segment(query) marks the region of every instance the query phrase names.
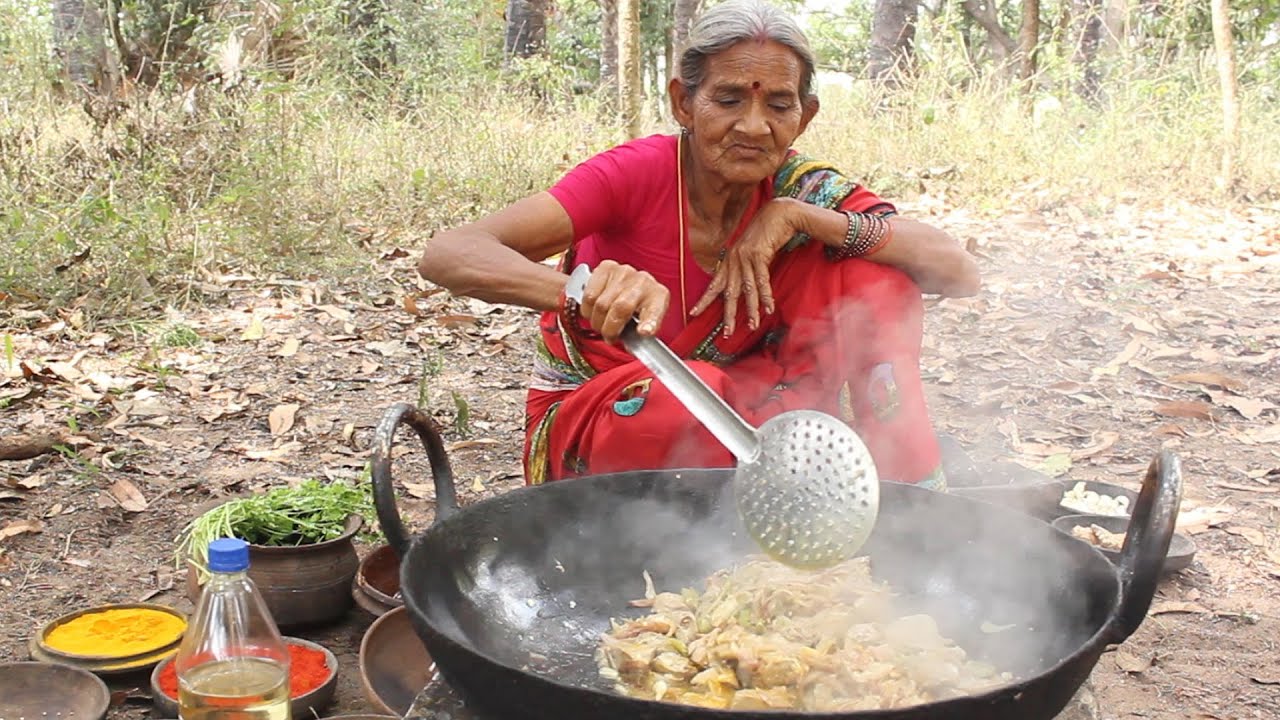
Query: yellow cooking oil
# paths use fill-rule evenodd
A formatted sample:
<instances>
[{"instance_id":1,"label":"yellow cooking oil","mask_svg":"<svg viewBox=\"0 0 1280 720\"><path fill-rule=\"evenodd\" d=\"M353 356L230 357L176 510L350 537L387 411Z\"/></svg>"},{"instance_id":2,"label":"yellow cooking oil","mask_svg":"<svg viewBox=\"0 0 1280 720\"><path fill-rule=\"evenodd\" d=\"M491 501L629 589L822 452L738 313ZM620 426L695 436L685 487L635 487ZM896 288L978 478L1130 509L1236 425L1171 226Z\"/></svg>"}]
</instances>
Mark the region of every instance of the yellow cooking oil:
<instances>
[{"instance_id":1,"label":"yellow cooking oil","mask_svg":"<svg viewBox=\"0 0 1280 720\"><path fill-rule=\"evenodd\" d=\"M207 663L187 671L179 685L179 717L183 720L291 720L287 670L277 663L263 659L242 657Z\"/></svg>"}]
</instances>

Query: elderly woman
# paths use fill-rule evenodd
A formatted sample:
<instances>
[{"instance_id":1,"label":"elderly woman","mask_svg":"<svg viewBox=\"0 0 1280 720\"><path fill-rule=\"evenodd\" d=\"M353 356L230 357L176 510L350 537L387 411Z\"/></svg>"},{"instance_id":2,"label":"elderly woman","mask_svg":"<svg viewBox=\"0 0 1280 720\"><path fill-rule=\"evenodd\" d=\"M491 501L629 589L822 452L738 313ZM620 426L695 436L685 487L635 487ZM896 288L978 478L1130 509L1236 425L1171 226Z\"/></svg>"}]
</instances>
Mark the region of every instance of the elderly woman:
<instances>
[{"instance_id":1,"label":"elderly woman","mask_svg":"<svg viewBox=\"0 0 1280 720\"><path fill-rule=\"evenodd\" d=\"M660 337L753 426L783 411L808 408L845 418L867 443L882 478L938 488L946 486L919 374L923 292L954 296L972 295L980 285L975 264L957 243L942 231L896 214L894 206L831 167L790 149L820 109L812 88L815 58L802 32L784 12L757 0L732 0L706 11L693 28L668 93L680 134L652 136L626 143L585 160L554 185L470 224L435 235L419 263L420 275L458 294L542 310L534 376L527 400L525 467L527 484L615 471L680 467L730 467L735 459L616 339L627 322L636 317L640 333ZM581 306L565 303L567 272L583 262L594 269ZM541 262L563 252L556 270Z\"/></svg>"}]
</instances>

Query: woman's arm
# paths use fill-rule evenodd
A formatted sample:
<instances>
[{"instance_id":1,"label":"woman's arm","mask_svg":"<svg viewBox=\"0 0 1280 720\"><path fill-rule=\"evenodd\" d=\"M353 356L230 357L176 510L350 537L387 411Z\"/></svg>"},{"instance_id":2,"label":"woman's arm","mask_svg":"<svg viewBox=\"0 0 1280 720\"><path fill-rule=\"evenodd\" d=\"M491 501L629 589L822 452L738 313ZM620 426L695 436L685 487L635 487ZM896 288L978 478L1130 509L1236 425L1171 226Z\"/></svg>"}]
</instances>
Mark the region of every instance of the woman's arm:
<instances>
[{"instance_id":1,"label":"woman's arm","mask_svg":"<svg viewBox=\"0 0 1280 720\"><path fill-rule=\"evenodd\" d=\"M951 297L965 297L975 295L981 286L976 262L950 235L941 230L916 220L895 216L889 219L892 235L888 243L864 259L895 267L907 273L923 292ZM783 198L774 201L787 201L794 227L829 246L838 247L844 243L849 219L842 213L795 200Z\"/></svg>"},{"instance_id":2,"label":"woman's arm","mask_svg":"<svg viewBox=\"0 0 1280 720\"><path fill-rule=\"evenodd\" d=\"M473 297L492 303L519 305L541 311L559 309L560 296L569 277L540 261L569 248L574 236L573 222L563 207L549 192L532 195L473 223L437 234L429 243L418 264L420 275L458 295ZM616 341L626 323L636 316L641 335L655 334L669 306L669 291L646 272L607 260L598 263L585 290L580 313L610 342Z\"/></svg>"},{"instance_id":3,"label":"woman's arm","mask_svg":"<svg viewBox=\"0 0 1280 720\"><path fill-rule=\"evenodd\" d=\"M543 192L522 199L507 207L470 224L438 233L429 242L418 264L418 271L422 277L458 295L474 297L487 302L518 305L541 311L555 308L568 277L540 261L568 248L573 240L573 225L567 213L551 194Z\"/></svg>"}]
</instances>

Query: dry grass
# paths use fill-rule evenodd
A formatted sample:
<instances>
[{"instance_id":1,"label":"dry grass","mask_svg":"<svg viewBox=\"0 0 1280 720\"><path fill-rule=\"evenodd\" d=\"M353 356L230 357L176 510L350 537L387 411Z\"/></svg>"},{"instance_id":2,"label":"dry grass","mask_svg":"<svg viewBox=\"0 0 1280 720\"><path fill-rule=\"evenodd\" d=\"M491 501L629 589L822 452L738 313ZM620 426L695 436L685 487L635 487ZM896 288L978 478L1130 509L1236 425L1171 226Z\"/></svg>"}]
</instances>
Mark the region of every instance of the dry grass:
<instances>
[{"instance_id":1,"label":"dry grass","mask_svg":"<svg viewBox=\"0 0 1280 720\"><path fill-rule=\"evenodd\" d=\"M545 103L499 87L484 95L439 89L424 97L389 88L361 97L340 81L265 84L229 97L204 87L188 104L180 94L139 95L104 128L94 124L75 100L48 91L48 78L25 64L0 66L0 175L1 289L53 306L76 306L90 319L152 316L168 305L202 301L206 289L226 273L333 273L368 266L371 233L412 250L437 229L464 221L551 183L570 165L622 139L588 95ZM1187 64L1139 73L1109 84L1106 109L1094 110L1065 93L1029 100L1003 85L978 82L959 89L952 70L925 73L893 98L879 98L865 85L824 91L822 112L800 147L835 162L889 197L908 199L922 191L989 212L1073 202L1087 212L1104 212L1109 197L1159 201L1172 197L1212 204L1275 199L1280 192L1280 111L1263 84L1244 87L1244 144L1236 194L1224 194L1214 186L1219 163L1216 86L1210 65ZM674 128L655 100L649 130L668 131ZM86 246L93 251L78 264L56 271Z\"/></svg>"}]
</instances>

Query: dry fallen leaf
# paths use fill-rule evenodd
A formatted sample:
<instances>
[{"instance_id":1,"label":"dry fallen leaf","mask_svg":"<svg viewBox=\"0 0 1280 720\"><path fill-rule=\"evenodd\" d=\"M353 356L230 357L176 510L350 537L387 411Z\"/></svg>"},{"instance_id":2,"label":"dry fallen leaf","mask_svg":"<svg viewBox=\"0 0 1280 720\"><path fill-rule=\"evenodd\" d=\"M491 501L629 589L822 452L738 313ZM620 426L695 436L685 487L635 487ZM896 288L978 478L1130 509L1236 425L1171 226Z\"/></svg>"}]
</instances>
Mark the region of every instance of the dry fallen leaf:
<instances>
[{"instance_id":1,"label":"dry fallen leaf","mask_svg":"<svg viewBox=\"0 0 1280 720\"><path fill-rule=\"evenodd\" d=\"M277 448L266 450L246 450L244 454L246 458L274 462L279 461L293 452L302 448L302 443L296 441L287 443Z\"/></svg>"},{"instance_id":2,"label":"dry fallen leaf","mask_svg":"<svg viewBox=\"0 0 1280 720\"><path fill-rule=\"evenodd\" d=\"M241 335L241 339L245 341L256 341L265 338L265 328L262 322L257 316L252 317L249 325Z\"/></svg>"},{"instance_id":3,"label":"dry fallen leaf","mask_svg":"<svg viewBox=\"0 0 1280 720\"><path fill-rule=\"evenodd\" d=\"M366 349L373 350L386 357L393 357L406 353L408 349L400 339L390 339L389 340L370 342L365 344Z\"/></svg>"},{"instance_id":4,"label":"dry fallen leaf","mask_svg":"<svg viewBox=\"0 0 1280 720\"><path fill-rule=\"evenodd\" d=\"M1227 522L1235 514L1234 509L1227 507L1201 507L1179 512L1176 524L1176 530L1189 535L1195 535L1206 531L1211 528L1220 526Z\"/></svg>"},{"instance_id":5,"label":"dry fallen leaf","mask_svg":"<svg viewBox=\"0 0 1280 720\"><path fill-rule=\"evenodd\" d=\"M1250 679L1254 682L1264 685L1280 685L1280 673L1277 674L1252 676Z\"/></svg>"},{"instance_id":6,"label":"dry fallen leaf","mask_svg":"<svg viewBox=\"0 0 1280 720\"><path fill-rule=\"evenodd\" d=\"M1131 653L1123 649L1117 649L1114 654L1114 660L1117 668L1124 672L1138 674L1146 671L1153 665L1154 657Z\"/></svg>"},{"instance_id":7,"label":"dry fallen leaf","mask_svg":"<svg viewBox=\"0 0 1280 720\"><path fill-rule=\"evenodd\" d=\"M1116 444L1119 438L1119 433L1110 431L1099 431L1097 441L1091 445L1072 452L1070 457L1075 460L1082 460L1096 456L1106 451Z\"/></svg>"},{"instance_id":8,"label":"dry fallen leaf","mask_svg":"<svg viewBox=\"0 0 1280 720\"><path fill-rule=\"evenodd\" d=\"M1211 395L1217 404L1224 405L1235 410L1247 420L1257 419L1265 410L1276 409L1276 405L1267 401L1218 393Z\"/></svg>"},{"instance_id":9,"label":"dry fallen leaf","mask_svg":"<svg viewBox=\"0 0 1280 720\"><path fill-rule=\"evenodd\" d=\"M1191 372L1175 375L1167 379L1171 382L1180 382L1211 386L1233 391L1242 389L1246 386L1243 381L1229 377L1220 373L1210 372Z\"/></svg>"},{"instance_id":10,"label":"dry fallen leaf","mask_svg":"<svg viewBox=\"0 0 1280 720\"><path fill-rule=\"evenodd\" d=\"M476 326L478 322L478 318L472 315L466 314L442 314L432 318L440 325L447 328L467 328Z\"/></svg>"},{"instance_id":11,"label":"dry fallen leaf","mask_svg":"<svg viewBox=\"0 0 1280 720\"><path fill-rule=\"evenodd\" d=\"M1196 614L1208 613L1209 609L1197 603L1177 601L1162 601L1153 604L1149 611L1149 615L1156 615L1177 613Z\"/></svg>"},{"instance_id":12,"label":"dry fallen leaf","mask_svg":"<svg viewBox=\"0 0 1280 720\"><path fill-rule=\"evenodd\" d=\"M422 484L406 482L402 481L401 483L410 496L421 499L434 499L435 495L433 486L427 482Z\"/></svg>"},{"instance_id":13,"label":"dry fallen leaf","mask_svg":"<svg viewBox=\"0 0 1280 720\"><path fill-rule=\"evenodd\" d=\"M455 451L479 447L501 445L500 441L490 438L479 438L459 441L447 445L446 450L451 453Z\"/></svg>"},{"instance_id":14,"label":"dry fallen leaf","mask_svg":"<svg viewBox=\"0 0 1280 720\"><path fill-rule=\"evenodd\" d=\"M278 406L271 411L268 418L271 434L278 436L288 432L293 426L295 422L296 414L300 408L300 404L286 404Z\"/></svg>"},{"instance_id":15,"label":"dry fallen leaf","mask_svg":"<svg viewBox=\"0 0 1280 720\"><path fill-rule=\"evenodd\" d=\"M1152 410L1157 414L1170 417L1176 417L1206 420L1213 420L1213 407L1206 403L1201 401L1168 401L1156 405Z\"/></svg>"},{"instance_id":16,"label":"dry fallen leaf","mask_svg":"<svg viewBox=\"0 0 1280 720\"><path fill-rule=\"evenodd\" d=\"M1176 348L1164 345L1160 345L1151 349L1149 357L1151 360L1162 359L1185 356L1192 351L1184 348Z\"/></svg>"},{"instance_id":17,"label":"dry fallen leaf","mask_svg":"<svg viewBox=\"0 0 1280 720\"><path fill-rule=\"evenodd\" d=\"M1213 486L1233 490L1260 493L1280 493L1280 485L1275 486L1258 484L1248 485L1224 482L1218 482Z\"/></svg>"},{"instance_id":18,"label":"dry fallen leaf","mask_svg":"<svg viewBox=\"0 0 1280 720\"><path fill-rule=\"evenodd\" d=\"M120 478L110 488L111 495L120 505L125 510L131 512L143 512L147 507L148 503L138 488L128 479Z\"/></svg>"},{"instance_id":19,"label":"dry fallen leaf","mask_svg":"<svg viewBox=\"0 0 1280 720\"><path fill-rule=\"evenodd\" d=\"M1188 437L1188 432L1177 423L1163 423L1152 431L1158 435L1166 435Z\"/></svg>"},{"instance_id":20,"label":"dry fallen leaf","mask_svg":"<svg viewBox=\"0 0 1280 720\"><path fill-rule=\"evenodd\" d=\"M300 347L300 340L296 338L291 337L286 339L282 347L277 351L277 356L286 358L294 356L298 351Z\"/></svg>"},{"instance_id":21,"label":"dry fallen leaf","mask_svg":"<svg viewBox=\"0 0 1280 720\"><path fill-rule=\"evenodd\" d=\"M1266 547L1267 543L1265 535L1259 530L1251 527L1233 526L1229 526L1225 528L1227 533L1238 536L1243 537L1251 543L1260 547Z\"/></svg>"},{"instance_id":22,"label":"dry fallen leaf","mask_svg":"<svg viewBox=\"0 0 1280 720\"><path fill-rule=\"evenodd\" d=\"M6 539L24 533L39 533L43 531L44 523L39 520L33 519L24 519L10 522L0 529L0 540Z\"/></svg>"},{"instance_id":23,"label":"dry fallen leaf","mask_svg":"<svg viewBox=\"0 0 1280 720\"><path fill-rule=\"evenodd\" d=\"M1135 337L1129 342L1127 346L1104 367L1094 369L1093 373L1095 377L1102 375L1116 375L1120 367L1128 363L1136 357L1143 345L1143 339Z\"/></svg>"}]
</instances>

